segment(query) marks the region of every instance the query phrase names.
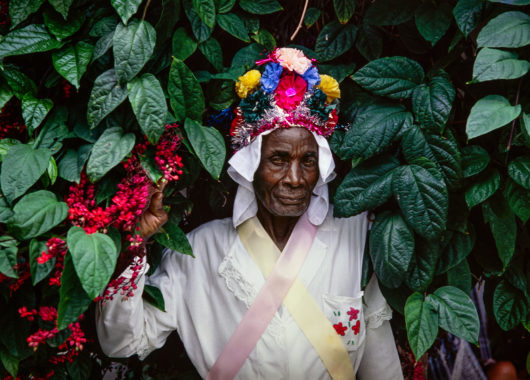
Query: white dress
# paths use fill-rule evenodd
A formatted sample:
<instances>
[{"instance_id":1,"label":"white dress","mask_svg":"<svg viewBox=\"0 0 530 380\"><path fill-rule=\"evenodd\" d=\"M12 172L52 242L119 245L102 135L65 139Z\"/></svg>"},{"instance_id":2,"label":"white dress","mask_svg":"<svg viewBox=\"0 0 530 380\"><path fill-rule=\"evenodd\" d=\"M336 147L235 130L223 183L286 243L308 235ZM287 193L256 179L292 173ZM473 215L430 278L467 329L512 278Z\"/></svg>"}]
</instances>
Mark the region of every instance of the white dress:
<instances>
[{"instance_id":1,"label":"white dress","mask_svg":"<svg viewBox=\"0 0 530 380\"><path fill-rule=\"evenodd\" d=\"M135 296L123 302L117 297L104 305L98 304L97 323L98 336L104 352L109 356L122 357L138 354L142 360L152 351L163 346L167 337L173 330L177 330L191 360L201 376L205 377L265 281L263 274L245 249L230 218L208 222L187 235L196 258L167 250L158 268L150 278L141 275ZM366 214L344 219L334 218L330 209L324 222L320 225L299 277L331 323L348 326L351 316L346 313L353 308L360 311L355 317L361 321L356 330L349 328L341 337L347 348L359 379L369 380L402 379L402 372L389 322L391 311L379 290L374 276L362 294L360 285L363 252L368 223ZM314 349L287 310L282 306L237 375L236 379L330 379L329 375ZM165 313L143 301L141 295L145 282L158 287L164 295Z\"/></svg>"}]
</instances>

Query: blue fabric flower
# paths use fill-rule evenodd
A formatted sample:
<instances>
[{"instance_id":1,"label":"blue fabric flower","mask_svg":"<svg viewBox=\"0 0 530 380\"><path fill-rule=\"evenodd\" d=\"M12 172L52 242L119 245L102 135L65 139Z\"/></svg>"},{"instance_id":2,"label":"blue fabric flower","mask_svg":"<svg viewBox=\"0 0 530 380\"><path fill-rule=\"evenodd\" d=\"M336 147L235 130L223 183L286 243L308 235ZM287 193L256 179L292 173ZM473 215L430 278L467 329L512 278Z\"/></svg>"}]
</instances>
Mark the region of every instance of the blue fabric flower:
<instances>
[{"instance_id":1,"label":"blue fabric flower","mask_svg":"<svg viewBox=\"0 0 530 380\"><path fill-rule=\"evenodd\" d=\"M315 66L311 66L310 68L306 70L306 72L302 75L303 79L307 82L308 86L307 85L308 90L312 88L314 86L320 84L321 79L319 74L318 71Z\"/></svg>"},{"instance_id":2,"label":"blue fabric flower","mask_svg":"<svg viewBox=\"0 0 530 380\"><path fill-rule=\"evenodd\" d=\"M273 63L266 64L265 70L261 77L261 86L264 92L268 94L274 91L278 85L283 68L279 63Z\"/></svg>"}]
</instances>

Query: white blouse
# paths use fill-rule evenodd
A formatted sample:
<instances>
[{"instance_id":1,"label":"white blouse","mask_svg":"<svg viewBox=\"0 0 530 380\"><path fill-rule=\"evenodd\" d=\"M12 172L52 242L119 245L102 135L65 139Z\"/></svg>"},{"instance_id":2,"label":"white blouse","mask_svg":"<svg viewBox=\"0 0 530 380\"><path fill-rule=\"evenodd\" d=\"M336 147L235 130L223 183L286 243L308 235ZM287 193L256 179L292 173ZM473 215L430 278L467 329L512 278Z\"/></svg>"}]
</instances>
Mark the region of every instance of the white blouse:
<instances>
[{"instance_id":1,"label":"white blouse","mask_svg":"<svg viewBox=\"0 0 530 380\"><path fill-rule=\"evenodd\" d=\"M101 345L107 356L126 357L137 353L142 360L152 351L163 346L167 337L173 330L177 330L191 360L201 376L205 377L265 281L263 274L243 246L230 218L208 222L187 235L196 258L167 250L154 274L148 278L141 276L134 296L125 301L118 298L98 306L97 329ZM341 337L347 348L359 379L371 380L402 379L402 372L389 322L391 311L380 291L374 276L362 294L360 287L364 243L369 222L365 214L343 219L333 218L331 209L318 230L299 277L331 323L351 327L349 311L353 308L360 311L357 317L361 322L354 328L348 328ZM236 379L330 379L329 375L314 349L287 310L282 306L275 315L267 329L237 375ZM164 296L165 312L143 301L141 295L145 283L158 287Z\"/></svg>"}]
</instances>

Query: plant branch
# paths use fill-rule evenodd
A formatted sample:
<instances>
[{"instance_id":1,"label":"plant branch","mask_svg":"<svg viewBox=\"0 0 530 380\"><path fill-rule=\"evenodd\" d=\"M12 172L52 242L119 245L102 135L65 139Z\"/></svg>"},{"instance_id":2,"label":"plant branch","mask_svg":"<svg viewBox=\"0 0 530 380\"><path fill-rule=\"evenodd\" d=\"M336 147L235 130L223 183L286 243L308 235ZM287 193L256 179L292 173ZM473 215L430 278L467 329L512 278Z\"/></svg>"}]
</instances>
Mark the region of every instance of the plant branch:
<instances>
[{"instance_id":1,"label":"plant branch","mask_svg":"<svg viewBox=\"0 0 530 380\"><path fill-rule=\"evenodd\" d=\"M309 1L310 0L305 0L305 2L302 14L299 22L297 27L292 35L291 34L290 40L293 41L296 36L301 28L304 20L308 5Z\"/></svg>"},{"instance_id":2,"label":"plant branch","mask_svg":"<svg viewBox=\"0 0 530 380\"><path fill-rule=\"evenodd\" d=\"M152 0L148 0L144 8L144 10L142 16L142 21L144 21L146 16L147 10Z\"/></svg>"},{"instance_id":3,"label":"plant branch","mask_svg":"<svg viewBox=\"0 0 530 380\"><path fill-rule=\"evenodd\" d=\"M507 145L507 151L509 151L511 147L514 131L515 127L515 123L517 119L516 117L512 122L510 134L509 139ZM520 90L521 88L522 78L521 78L518 85L515 102L515 107L519 102Z\"/></svg>"}]
</instances>

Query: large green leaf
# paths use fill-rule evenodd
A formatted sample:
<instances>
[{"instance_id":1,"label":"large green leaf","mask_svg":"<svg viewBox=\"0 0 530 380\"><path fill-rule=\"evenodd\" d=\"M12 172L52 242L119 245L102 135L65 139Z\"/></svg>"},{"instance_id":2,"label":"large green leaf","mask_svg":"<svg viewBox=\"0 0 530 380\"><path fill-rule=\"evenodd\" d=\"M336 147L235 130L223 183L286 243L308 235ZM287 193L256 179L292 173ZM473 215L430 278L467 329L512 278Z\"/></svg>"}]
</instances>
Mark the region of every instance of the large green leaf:
<instances>
[{"instance_id":1,"label":"large green leaf","mask_svg":"<svg viewBox=\"0 0 530 380\"><path fill-rule=\"evenodd\" d=\"M20 359L16 356L11 353L6 349L4 347L0 347L0 361L4 369L14 378L20 377L18 375L19 365Z\"/></svg>"},{"instance_id":2,"label":"large green leaf","mask_svg":"<svg viewBox=\"0 0 530 380\"><path fill-rule=\"evenodd\" d=\"M357 36L355 45L360 54L368 61L374 60L378 58L382 55L383 47L383 40L382 35L379 29L368 24L362 24L357 35Z\"/></svg>"},{"instance_id":3,"label":"large green leaf","mask_svg":"<svg viewBox=\"0 0 530 380\"><path fill-rule=\"evenodd\" d=\"M38 10L45 1L46 0L10 0L8 6L9 16L11 20L11 29L13 29L19 24L24 21L32 14L38 11ZM7 3L5 6L7 7ZM4 9L1 10L4 11Z\"/></svg>"},{"instance_id":4,"label":"large green leaf","mask_svg":"<svg viewBox=\"0 0 530 380\"><path fill-rule=\"evenodd\" d=\"M392 194L392 170L399 165L399 161L390 156L376 158L372 160L364 162L360 165L352 169L346 176L338 188L334 200L334 215L340 217L347 217L355 215L366 210L372 209L384 203Z\"/></svg>"},{"instance_id":5,"label":"large green leaf","mask_svg":"<svg viewBox=\"0 0 530 380\"><path fill-rule=\"evenodd\" d=\"M199 49L208 61L218 71L223 71L223 58L221 45L219 43L215 38L211 37L209 39L199 44Z\"/></svg>"},{"instance_id":6,"label":"large green leaf","mask_svg":"<svg viewBox=\"0 0 530 380\"><path fill-rule=\"evenodd\" d=\"M521 156L515 159L509 163L508 168L508 173L513 180L520 185L527 189L530 189L530 156L526 155L527 156Z\"/></svg>"},{"instance_id":7,"label":"large green leaf","mask_svg":"<svg viewBox=\"0 0 530 380\"><path fill-rule=\"evenodd\" d=\"M354 81L367 90L379 95L385 96L395 99L408 98L416 87L421 84L424 78L424 72L421 66L415 61L410 58L399 56L381 58L370 62L356 72L353 76Z\"/></svg>"},{"instance_id":8,"label":"large green leaf","mask_svg":"<svg viewBox=\"0 0 530 380\"><path fill-rule=\"evenodd\" d=\"M24 119L26 125L29 129L30 133L37 129L46 116L53 106L53 102L49 99L38 99L34 97L29 93L28 93L22 97L22 115Z\"/></svg>"},{"instance_id":9,"label":"large green leaf","mask_svg":"<svg viewBox=\"0 0 530 380\"><path fill-rule=\"evenodd\" d=\"M192 0L193 7L200 18L208 27L213 28L215 25L216 16L215 11L215 5L214 0Z\"/></svg>"},{"instance_id":10,"label":"large green leaf","mask_svg":"<svg viewBox=\"0 0 530 380\"><path fill-rule=\"evenodd\" d=\"M466 294L471 294L472 288L472 276L469 265L467 260L463 260L460 264L454 267L447 271L447 279L448 285L453 286L461 290Z\"/></svg>"},{"instance_id":11,"label":"large green leaf","mask_svg":"<svg viewBox=\"0 0 530 380\"><path fill-rule=\"evenodd\" d=\"M6 276L13 278L18 278L17 271L13 268L17 263L17 254L18 250L17 245L18 244L17 240L10 236L4 235L0 237L0 273Z\"/></svg>"},{"instance_id":12,"label":"large green leaf","mask_svg":"<svg viewBox=\"0 0 530 380\"><path fill-rule=\"evenodd\" d=\"M497 169L491 169L486 175L481 177L474 181L470 188L466 189L465 195L466 203L470 209L475 206L483 202L494 194L498 189L500 185L500 175Z\"/></svg>"},{"instance_id":13,"label":"large green leaf","mask_svg":"<svg viewBox=\"0 0 530 380\"><path fill-rule=\"evenodd\" d=\"M44 190L40 190L35 192L27 194L17 202L13 209L14 214L11 223L19 236L23 239L27 239L38 236L48 231L60 223L67 217L68 211L68 207L66 203L58 201L54 193Z\"/></svg>"},{"instance_id":14,"label":"large green leaf","mask_svg":"<svg viewBox=\"0 0 530 380\"><path fill-rule=\"evenodd\" d=\"M23 28L14 30L3 37L3 38L0 42L0 58L4 58L9 56L26 54L47 51L59 48L63 45L63 43L53 38L47 31L44 25L32 24Z\"/></svg>"},{"instance_id":15,"label":"large green leaf","mask_svg":"<svg viewBox=\"0 0 530 380\"><path fill-rule=\"evenodd\" d=\"M504 197L498 193L497 196L492 197L482 205L482 210L485 222L490 223L490 228L496 244L498 255L503 265L503 269L506 269L511 260L514 255L517 235L517 225L514 212L513 213Z\"/></svg>"},{"instance_id":16,"label":"large green leaf","mask_svg":"<svg viewBox=\"0 0 530 380\"><path fill-rule=\"evenodd\" d=\"M13 213L6 200L4 196L0 193L0 223L8 223L13 215Z\"/></svg>"},{"instance_id":17,"label":"large green leaf","mask_svg":"<svg viewBox=\"0 0 530 380\"><path fill-rule=\"evenodd\" d=\"M219 131L212 127L204 127L194 120L186 118L184 125L184 128L187 136L195 152L199 158L203 166L210 174L214 178L218 180L223 167L226 154L226 149L223 137L222 136Z\"/></svg>"},{"instance_id":18,"label":"large green leaf","mask_svg":"<svg viewBox=\"0 0 530 380\"><path fill-rule=\"evenodd\" d=\"M226 13L231 11L234 6L236 2L236 0L215 0L216 10L217 8L218 13Z\"/></svg>"},{"instance_id":19,"label":"large green leaf","mask_svg":"<svg viewBox=\"0 0 530 380\"><path fill-rule=\"evenodd\" d=\"M67 19L70 7L72 4L74 0L48 0L51 5L55 8L55 10L61 14L65 20Z\"/></svg>"},{"instance_id":20,"label":"large green leaf","mask_svg":"<svg viewBox=\"0 0 530 380\"><path fill-rule=\"evenodd\" d=\"M429 84L425 83L420 85L415 88L412 94L412 102L413 110L416 120L421 126L439 131L446 123L450 114L455 94L455 90L449 79L448 75L444 72L440 72L439 74L433 77Z\"/></svg>"},{"instance_id":21,"label":"large green leaf","mask_svg":"<svg viewBox=\"0 0 530 380\"><path fill-rule=\"evenodd\" d=\"M136 136L132 133L125 133L121 127L113 127L105 130L92 147L89 159L87 163L86 172L91 181L95 182L104 176L110 170L122 161L127 154L131 151L134 146Z\"/></svg>"},{"instance_id":22,"label":"large green leaf","mask_svg":"<svg viewBox=\"0 0 530 380\"><path fill-rule=\"evenodd\" d=\"M404 279L407 286L414 291L425 291L431 283L436 272L438 261L441 255L440 247L437 240L427 240L419 238L415 238L415 252L411 259L407 273Z\"/></svg>"},{"instance_id":23,"label":"large green leaf","mask_svg":"<svg viewBox=\"0 0 530 380\"><path fill-rule=\"evenodd\" d=\"M402 282L407 273L410 261L413 254L415 245L413 233L407 225L401 215L395 212L384 211L380 214L378 214L370 232L370 254L374 266L374 270L380 282L384 285L391 288L397 288Z\"/></svg>"},{"instance_id":24,"label":"large green leaf","mask_svg":"<svg viewBox=\"0 0 530 380\"><path fill-rule=\"evenodd\" d=\"M163 231L156 234L153 237L158 243L170 249L186 255L194 256L193 253L192 248L185 234L179 227L176 223L169 221L163 227Z\"/></svg>"},{"instance_id":25,"label":"large green leaf","mask_svg":"<svg viewBox=\"0 0 530 380\"><path fill-rule=\"evenodd\" d=\"M208 39L211 35L212 29L201 20L194 7L193 8L192 0L183 0L183 5L185 13L191 24L192 30L193 33L199 42L202 42Z\"/></svg>"},{"instance_id":26,"label":"large green leaf","mask_svg":"<svg viewBox=\"0 0 530 380\"><path fill-rule=\"evenodd\" d=\"M79 90L81 78L86 71L92 57L92 53L94 48L92 45L82 41L81 41L74 45L69 45L60 51L52 53L53 64L57 72L77 88Z\"/></svg>"},{"instance_id":27,"label":"large green leaf","mask_svg":"<svg viewBox=\"0 0 530 380\"><path fill-rule=\"evenodd\" d=\"M145 300L162 311L165 312L165 303L163 295L159 288L155 286L145 284L144 291L142 294L143 299Z\"/></svg>"},{"instance_id":28,"label":"large green leaf","mask_svg":"<svg viewBox=\"0 0 530 380\"><path fill-rule=\"evenodd\" d=\"M13 91L16 96L20 99L28 92L30 92L35 96L37 92L37 87L33 80L25 74L19 70L16 66L12 65L4 64L4 68L2 72L4 78Z\"/></svg>"},{"instance_id":29,"label":"large green leaf","mask_svg":"<svg viewBox=\"0 0 530 380\"><path fill-rule=\"evenodd\" d=\"M400 1L399 6L396 6L395 0L378 0L370 4L365 14L363 21L365 23L375 25L397 25L405 22L411 19L414 15L415 10L418 6L418 2L413 0L408 0Z\"/></svg>"},{"instance_id":30,"label":"large green leaf","mask_svg":"<svg viewBox=\"0 0 530 380\"><path fill-rule=\"evenodd\" d=\"M409 344L417 360L431 347L438 333L438 315L434 306L430 302L425 302L422 294L416 292L409 296L405 305L405 319Z\"/></svg>"},{"instance_id":31,"label":"large green leaf","mask_svg":"<svg viewBox=\"0 0 530 380\"><path fill-rule=\"evenodd\" d=\"M91 128L95 127L111 112L127 98L127 90L126 85L120 85L117 81L114 69L109 69L98 76L95 81L89 99L87 107L87 120Z\"/></svg>"},{"instance_id":32,"label":"large green leaf","mask_svg":"<svg viewBox=\"0 0 530 380\"><path fill-rule=\"evenodd\" d=\"M61 286L59 290L59 301L57 309L57 324L59 331L65 328L71 323L75 322L81 314L85 312L90 305L92 300L85 291L76 273L73 262L71 253L68 252L65 256L64 261L64 267L61 278Z\"/></svg>"},{"instance_id":33,"label":"large green leaf","mask_svg":"<svg viewBox=\"0 0 530 380\"><path fill-rule=\"evenodd\" d=\"M112 47L113 43L114 31L111 31L103 36L95 43L92 56L92 61L98 60L100 58L106 54L108 50Z\"/></svg>"},{"instance_id":34,"label":"large green leaf","mask_svg":"<svg viewBox=\"0 0 530 380\"><path fill-rule=\"evenodd\" d=\"M466 123L466 132L469 139L477 137L490 132L507 124L519 116L521 112L521 105L512 106L509 101L505 97L498 95L487 95L476 102L472 108Z\"/></svg>"},{"instance_id":35,"label":"large green leaf","mask_svg":"<svg viewBox=\"0 0 530 380\"><path fill-rule=\"evenodd\" d=\"M32 283L34 286L48 276L55 266L56 258L54 257L50 259L44 263L39 264L37 260L41 255L43 251L47 253L48 250L46 244L35 239L31 239L29 247L30 269L32 279Z\"/></svg>"},{"instance_id":36,"label":"large green leaf","mask_svg":"<svg viewBox=\"0 0 530 380\"><path fill-rule=\"evenodd\" d=\"M421 35L434 46L444 35L447 31L452 21L452 7L447 3L443 2L438 5L431 3L423 3L416 9L415 16L415 23Z\"/></svg>"},{"instance_id":37,"label":"large green leaf","mask_svg":"<svg viewBox=\"0 0 530 380\"><path fill-rule=\"evenodd\" d=\"M309 7L306 12L304 19L304 25L308 28L309 28L314 25L321 15L321 10L313 7Z\"/></svg>"},{"instance_id":38,"label":"large green leaf","mask_svg":"<svg viewBox=\"0 0 530 380\"><path fill-rule=\"evenodd\" d=\"M525 46L530 44L530 16L522 12L516 11L510 11L503 13L489 21L482 29L477 37L477 43L478 47L497 47L516 48Z\"/></svg>"},{"instance_id":39,"label":"large green leaf","mask_svg":"<svg viewBox=\"0 0 530 380\"><path fill-rule=\"evenodd\" d=\"M405 220L411 225L414 230L427 239L438 237L445 228L447 220L448 200L448 192L441 176L435 176L430 170L415 164L398 167L393 174L392 186L395 197L404 215Z\"/></svg>"},{"instance_id":40,"label":"large green leaf","mask_svg":"<svg viewBox=\"0 0 530 380\"><path fill-rule=\"evenodd\" d=\"M508 180L506 186L506 191L505 196L510 207L515 214L525 223L530 217L530 190L523 187L511 180Z\"/></svg>"},{"instance_id":41,"label":"large green leaf","mask_svg":"<svg viewBox=\"0 0 530 380\"><path fill-rule=\"evenodd\" d=\"M274 37L268 30L261 28L257 33L252 35L252 40L265 47L267 50L272 51L277 45L276 39Z\"/></svg>"},{"instance_id":42,"label":"large green leaf","mask_svg":"<svg viewBox=\"0 0 530 380\"><path fill-rule=\"evenodd\" d=\"M130 17L135 14L138 10L139 5L142 3L142 0L111 0L111 4L116 11L120 17L124 25L126 25Z\"/></svg>"},{"instance_id":43,"label":"large green leaf","mask_svg":"<svg viewBox=\"0 0 530 380\"><path fill-rule=\"evenodd\" d=\"M91 300L98 296L108 283L114 270L119 252L117 250L115 245L110 237L104 234L98 232L91 234L86 234L82 228L78 227L71 227L67 234L67 242L74 266L82 287Z\"/></svg>"},{"instance_id":44,"label":"large green leaf","mask_svg":"<svg viewBox=\"0 0 530 380\"><path fill-rule=\"evenodd\" d=\"M496 49L484 48L479 51L473 67L473 80L479 82L491 80L506 79L514 79L524 76L530 68L530 62L523 60L519 60L516 53Z\"/></svg>"},{"instance_id":45,"label":"large green leaf","mask_svg":"<svg viewBox=\"0 0 530 380\"><path fill-rule=\"evenodd\" d=\"M157 78L151 74L144 74L128 83L128 96L134 113L142 130L152 144L156 144L162 133L164 132L165 122L168 110L163 90Z\"/></svg>"},{"instance_id":46,"label":"large green leaf","mask_svg":"<svg viewBox=\"0 0 530 380\"><path fill-rule=\"evenodd\" d=\"M172 53L174 57L178 59L183 61L193 54L197 48L197 42L187 34L186 29L180 26L175 32L172 38Z\"/></svg>"},{"instance_id":47,"label":"large green leaf","mask_svg":"<svg viewBox=\"0 0 530 380\"><path fill-rule=\"evenodd\" d=\"M496 287L493 298L493 311L498 324L503 330L507 331L512 329L525 320L528 312L528 308L527 303L523 294L507 282L503 280Z\"/></svg>"},{"instance_id":48,"label":"large green leaf","mask_svg":"<svg viewBox=\"0 0 530 380\"><path fill-rule=\"evenodd\" d=\"M347 23L354 13L356 0L333 0L334 9L338 19L340 23L344 24Z\"/></svg>"},{"instance_id":49,"label":"large green leaf","mask_svg":"<svg viewBox=\"0 0 530 380\"><path fill-rule=\"evenodd\" d=\"M250 13L261 15L274 13L283 9L281 5L278 1L274 0L240 0L239 4L242 9Z\"/></svg>"},{"instance_id":50,"label":"large green leaf","mask_svg":"<svg viewBox=\"0 0 530 380\"><path fill-rule=\"evenodd\" d=\"M463 174L465 178L470 177L479 173L486 168L490 160L489 155L485 149L480 146L476 145L467 145L462 150L462 164Z\"/></svg>"},{"instance_id":51,"label":"large green leaf","mask_svg":"<svg viewBox=\"0 0 530 380\"><path fill-rule=\"evenodd\" d=\"M0 109L2 109L7 102L13 97L13 92L9 86L2 80L0 80Z\"/></svg>"},{"instance_id":52,"label":"large green leaf","mask_svg":"<svg viewBox=\"0 0 530 380\"><path fill-rule=\"evenodd\" d=\"M156 31L148 22L142 21L134 20L126 26L122 24L117 25L113 38L114 66L117 78L120 83L129 81L136 76L151 57L156 43Z\"/></svg>"},{"instance_id":53,"label":"large green leaf","mask_svg":"<svg viewBox=\"0 0 530 380\"><path fill-rule=\"evenodd\" d=\"M198 120L202 120L202 113L205 107L204 98L201 86L189 68L180 60L174 59L171 66L169 76L168 91L170 99L170 105L174 112L177 121L182 122L187 118Z\"/></svg>"},{"instance_id":54,"label":"large green leaf","mask_svg":"<svg viewBox=\"0 0 530 380\"><path fill-rule=\"evenodd\" d=\"M485 8L485 2L482 0L458 0L457 4L453 9L453 13L457 26L461 30L466 38L473 29L479 25L483 12Z\"/></svg>"},{"instance_id":55,"label":"large green leaf","mask_svg":"<svg viewBox=\"0 0 530 380\"><path fill-rule=\"evenodd\" d=\"M48 8L43 13L44 22L49 31L59 40L63 40L73 35L80 29L84 22L86 18L86 14L80 11L74 12L66 19L56 12Z\"/></svg>"},{"instance_id":56,"label":"large green leaf","mask_svg":"<svg viewBox=\"0 0 530 380\"><path fill-rule=\"evenodd\" d=\"M454 268L461 264L471 252L475 244L476 236L472 225L470 223L467 227L465 232L457 231L446 231L443 236L444 244L445 245L441 254L439 262L436 270L437 274L442 274L453 268Z\"/></svg>"},{"instance_id":57,"label":"large green leaf","mask_svg":"<svg viewBox=\"0 0 530 380\"><path fill-rule=\"evenodd\" d=\"M229 13L220 15L217 16L217 22L220 28L226 31L226 32L239 39L246 42L250 42L250 39L248 35L248 31L245 26L242 20L234 13Z\"/></svg>"},{"instance_id":58,"label":"large green leaf","mask_svg":"<svg viewBox=\"0 0 530 380\"><path fill-rule=\"evenodd\" d=\"M315 51L322 62L329 61L343 54L350 49L353 45L358 28L352 24L342 25L337 21L331 21L323 27L318 36L315 45Z\"/></svg>"},{"instance_id":59,"label":"large green leaf","mask_svg":"<svg viewBox=\"0 0 530 380\"><path fill-rule=\"evenodd\" d=\"M8 202L12 203L14 199L25 193L40 177L44 173L47 168L51 153L48 149L33 149L30 145L22 144L18 144L11 147L2 162L2 168L0 176L0 180L2 191Z\"/></svg>"}]
</instances>

